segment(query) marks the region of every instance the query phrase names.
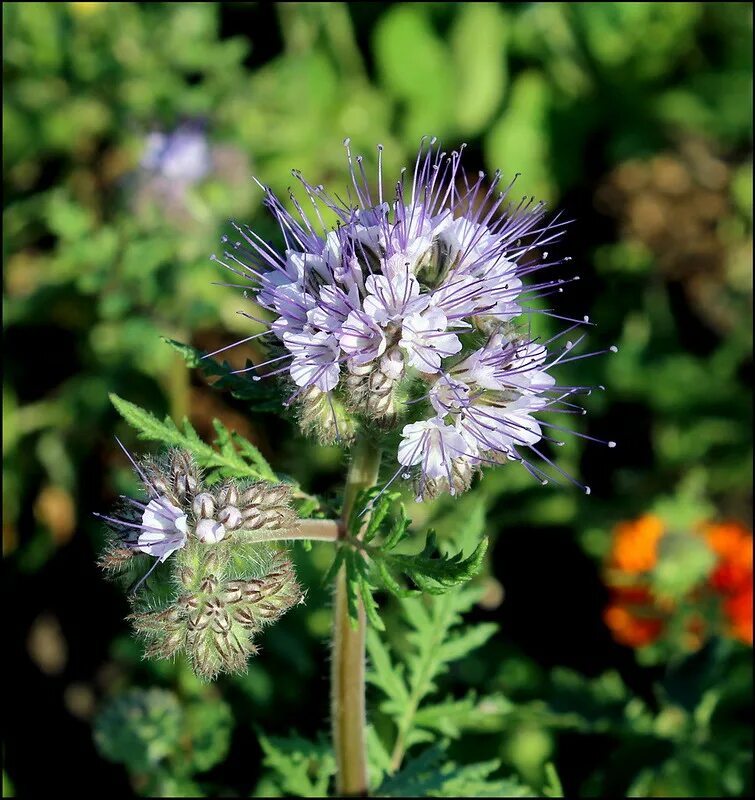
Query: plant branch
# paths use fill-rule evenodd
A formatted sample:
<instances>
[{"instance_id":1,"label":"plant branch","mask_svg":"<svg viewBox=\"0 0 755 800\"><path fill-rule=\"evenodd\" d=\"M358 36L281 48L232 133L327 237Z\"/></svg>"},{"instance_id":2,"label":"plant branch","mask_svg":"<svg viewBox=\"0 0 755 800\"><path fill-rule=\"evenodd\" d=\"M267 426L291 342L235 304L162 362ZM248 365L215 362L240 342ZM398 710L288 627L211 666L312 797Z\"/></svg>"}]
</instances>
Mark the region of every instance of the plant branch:
<instances>
[{"instance_id":1,"label":"plant branch","mask_svg":"<svg viewBox=\"0 0 755 800\"><path fill-rule=\"evenodd\" d=\"M335 542L343 538L343 526L339 521L324 519L308 519L299 521L298 527L287 530L276 530L264 531L249 537L249 541L256 542L263 542L297 540L306 540Z\"/></svg>"},{"instance_id":2,"label":"plant branch","mask_svg":"<svg viewBox=\"0 0 755 800\"><path fill-rule=\"evenodd\" d=\"M368 789L365 734L366 728L365 694L365 613L361 600L358 601L358 619L356 627L349 615L345 567L341 566L336 581L332 661L331 710L334 749L336 760L336 792L338 796L366 796ZM348 532L348 523L359 491L373 487L377 480L380 457L380 451L364 437L355 444L345 488L341 520L342 529ZM366 513L357 540L362 536L370 517Z\"/></svg>"}]
</instances>

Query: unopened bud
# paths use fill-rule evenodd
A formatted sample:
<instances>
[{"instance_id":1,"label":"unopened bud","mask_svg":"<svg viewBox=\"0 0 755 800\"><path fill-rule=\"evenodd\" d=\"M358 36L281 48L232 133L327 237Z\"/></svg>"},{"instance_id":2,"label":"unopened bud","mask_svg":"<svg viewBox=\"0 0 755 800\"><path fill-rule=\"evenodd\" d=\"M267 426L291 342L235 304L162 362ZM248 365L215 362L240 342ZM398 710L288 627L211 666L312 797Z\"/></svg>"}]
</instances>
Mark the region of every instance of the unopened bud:
<instances>
[{"instance_id":1,"label":"unopened bud","mask_svg":"<svg viewBox=\"0 0 755 800\"><path fill-rule=\"evenodd\" d=\"M151 499L144 507L141 528L152 535L162 547L149 554L160 560L154 566L169 578L156 597L150 597L153 588L143 579L135 585L142 591L134 594L134 611L129 618L145 641L145 652L148 657L173 658L184 651L196 676L209 681L221 672L243 672L248 658L258 651L251 637L266 625L272 623L303 598L290 563L278 549L261 546L250 537L227 534L250 524L257 529L293 528L297 521L290 502L291 486L260 481L240 487L230 481L218 490L202 489L199 470L189 453L171 450L168 460L147 460L140 471ZM133 562L134 540L131 531L135 526L130 517L122 521L129 530L110 541L99 562L111 573L122 572L132 581L126 565ZM165 486L165 491L155 499L155 488ZM208 546L224 541L222 546Z\"/></svg>"},{"instance_id":2,"label":"unopened bud","mask_svg":"<svg viewBox=\"0 0 755 800\"><path fill-rule=\"evenodd\" d=\"M220 522L225 526L227 530L234 530L240 527L243 523L243 518L239 509L234 506L228 506L220 510L217 517Z\"/></svg>"},{"instance_id":3,"label":"unopened bud","mask_svg":"<svg viewBox=\"0 0 755 800\"><path fill-rule=\"evenodd\" d=\"M199 541L206 544L212 544L221 541L225 535L225 528L223 524L211 519L201 519L196 525L195 534Z\"/></svg>"},{"instance_id":4,"label":"unopened bud","mask_svg":"<svg viewBox=\"0 0 755 800\"><path fill-rule=\"evenodd\" d=\"M215 507L214 499L212 495L206 492L202 492L195 497L193 504L193 510L195 515L199 518L213 518Z\"/></svg>"},{"instance_id":5,"label":"unopened bud","mask_svg":"<svg viewBox=\"0 0 755 800\"><path fill-rule=\"evenodd\" d=\"M219 633L223 633L229 630L231 626L231 620L228 612L223 609L215 614L212 624L212 631Z\"/></svg>"},{"instance_id":6,"label":"unopened bud","mask_svg":"<svg viewBox=\"0 0 755 800\"><path fill-rule=\"evenodd\" d=\"M234 506L238 504L239 500L239 492L235 485L230 484L220 488L218 492L218 501L221 506Z\"/></svg>"},{"instance_id":7,"label":"unopened bud","mask_svg":"<svg viewBox=\"0 0 755 800\"><path fill-rule=\"evenodd\" d=\"M262 514L259 508L252 506L252 507L245 509L242 513L245 525L248 529L253 529L260 527L260 523L262 519Z\"/></svg>"},{"instance_id":8,"label":"unopened bud","mask_svg":"<svg viewBox=\"0 0 755 800\"><path fill-rule=\"evenodd\" d=\"M236 580L227 582L222 588L220 595L222 602L226 604L233 604L239 602L243 597L244 585L243 581Z\"/></svg>"},{"instance_id":9,"label":"unopened bud","mask_svg":"<svg viewBox=\"0 0 755 800\"><path fill-rule=\"evenodd\" d=\"M189 630L194 631L203 630L210 623L211 617L206 615L203 610L197 610L190 614L187 619L187 626Z\"/></svg>"},{"instance_id":10,"label":"unopened bud","mask_svg":"<svg viewBox=\"0 0 755 800\"><path fill-rule=\"evenodd\" d=\"M403 356L399 348L395 347L385 353L380 362L380 371L389 378L394 381L398 380L404 372L404 363Z\"/></svg>"}]
</instances>

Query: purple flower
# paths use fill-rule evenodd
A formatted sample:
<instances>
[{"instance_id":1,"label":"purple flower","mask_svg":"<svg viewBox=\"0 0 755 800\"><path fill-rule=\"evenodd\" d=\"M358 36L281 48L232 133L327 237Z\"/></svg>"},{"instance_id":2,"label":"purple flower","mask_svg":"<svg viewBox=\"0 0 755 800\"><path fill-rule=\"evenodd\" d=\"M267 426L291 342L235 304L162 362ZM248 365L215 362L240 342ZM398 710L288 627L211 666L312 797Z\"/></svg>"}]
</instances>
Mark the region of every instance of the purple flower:
<instances>
[{"instance_id":1,"label":"purple flower","mask_svg":"<svg viewBox=\"0 0 755 800\"><path fill-rule=\"evenodd\" d=\"M181 509L171 503L166 497L158 496L158 498L150 500L143 512L141 522L141 531L137 537L136 550L156 557L160 561L164 561L176 550L184 546L188 537L187 524L187 517Z\"/></svg>"},{"instance_id":2,"label":"purple flower","mask_svg":"<svg viewBox=\"0 0 755 800\"><path fill-rule=\"evenodd\" d=\"M428 420L406 425L402 432L402 439L397 456L399 463L405 466L419 466L424 477L430 479L444 478L448 477L452 493L454 488L451 476L454 461L467 453L468 447L464 437L454 426L446 423L439 416Z\"/></svg>"},{"instance_id":3,"label":"purple flower","mask_svg":"<svg viewBox=\"0 0 755 800\"><path fill-rule=\"evenodd\" d=\"M455 334L446 331L449 323L446 316L440 309L434 308L422 314L410 314L403 320L402 334L398 344L407 354L408 365L415 368L422 373L435 373L441 371L442 359L457 353L463 348L461 342Z\"/></svg>"},{"instance_id":4,"label":"purple flower","mask_svg":"<svg viewBox=\"0 0 755 800\"><path fill-rule=\"evenodd\" d=\"M116 440L138 475L148 496L147 502L124 496L120 517L94 514L107 522L115 535L115 545L110 551L130 554L143 553L156 559L153 565L134 587L134 592L160 563L164 563L172 554L186 546L190 535L189 514L186 508L187 498L192 496L198 485L199 473L191 458L175 450L166 466L162 467L149 460L137 463L117 438Z\"/></svg>"},{"instance_id":5,"label":"purple flower","mask_svg":"<svg viewBox=\"0 0 755 800\"><path fill-rule=\"evenodd\" d=\"M187 184L196 183L207 175L211 168L211 159L210 146L205 133L203 124L198 121L187 121L168 133L155 131L147 135L141 161L141 167L172 182Z\"/></svg>"},{"instance_id":6,"label":"purple flower","mask_svg":"<svg viewBox=\"0 0 755 800\"><path fill-rule=\"evenodd\" d=\"M350 313L341 327L339 342L340 346L344 353L350 357L353 365L362 365L367 364L381 356L386 350L386 338L382 328L377 320L365 311L357 310Z\"/></svg>"},{"instance_id":7,"label":"purple flower","mask_svg":"<svg viewBox=\"0 0 755 800\"><path fill-rule=\"evenodd\" d=\"M303 418L314 418L306 404L330 408L334 422L321 436L339 431L335 419L345 409L358 426L393 428L410 412L414 422L404 425L397 456L400 474L416 479L420 495L465 489L475 470L486 464L517 460L542 482L544 472L524 459L519 450L525 447L544 459L535 446L545 435L533 412L569 410L566 398L585 391L585 387L557 387L548 370L565 359L572 346L556 351L532 339L517 318L535 313L528 305L532 299L560 291L565 280L523 281L537 271L557 264L541 251L561 237L563 223L545 220L545 205L525 199L518 203L509 200L513 182L501 190L500 172L488 179L481 172L471 181L461 167L461 150L448 154L423 141L409 182L404 173L389 196L382 179L382 147L378 147L378 177L371 187L360 157L354 158L346 140L351 186L348 203L336 199L295 172L315 212L312 220L291 194L292 212L265 186L265 203L279 224L285 245L282 254L248 228L234 225L241 238L221 263L247 280L258 303L273 316L268 333L284 350L272 375L287 375L294 387L288 402L296 400L304 406ZM324 227L321 208L334 212L340 222L333 231ZM569 331L584 323L575 320Z\"/></svg>"},{"instance_id":8,"label":"purple flower","mask_svg":"<svg viewBox=\"0 0 755 800\"><path fill-rule=\"evenodd\" d=\"M331 391L338 383L340 370L338 339L324 330L314 332L289 333L283 334L283 343L293 356L290 370L290 374L297 386L303 387L314 386L325 392Z\"/></svg>"}]
</instances>

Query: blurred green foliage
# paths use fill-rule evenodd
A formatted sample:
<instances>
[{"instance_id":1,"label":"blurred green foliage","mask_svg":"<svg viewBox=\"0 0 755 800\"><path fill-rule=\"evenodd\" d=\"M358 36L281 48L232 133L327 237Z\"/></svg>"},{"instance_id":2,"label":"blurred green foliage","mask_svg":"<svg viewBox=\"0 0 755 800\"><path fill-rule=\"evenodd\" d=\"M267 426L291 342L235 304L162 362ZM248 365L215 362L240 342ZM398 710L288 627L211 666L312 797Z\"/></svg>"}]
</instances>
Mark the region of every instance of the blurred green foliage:
<instances>
[{"instance_id":1,"label":"blurred green foliage","mask_svg":"<svg viewBox=\"0 0 755 800\"><path fill-rule=\"evenodd\" d=\"M233 718L229 706L217 697L195 698L182 703L172 692L154 688L147 690L133 689L120 695L99 715L94 732L95 741L102 756L126 765L142 784L140 788L147 795L168 796L199 794L200 788L190 780L194 772L205 772L223 759L228 752Z\"/></svg>"},{"instance_id":2,"label":"blurred green foliage","mask_svg":"<svg viewBox=\"0 0 755 800\"><path fill-rule=\"evenodd\" d=\"M60 677L41 673L31 655L18 656L18 679L28 692L51 691L58 700L41 735L22 709L11 715L3 784L32 794L48 786L34 766L42 735L59 767L73 756L64 743L77 724L65 690L84 682L100 704L94 736L102 756L125 765L136 792L166 795L228 789L243 793L320 794L334 769L323 731L329 599L321 581L333 557L326 544L294 551L308 603L269 632L247 675L219 683L221 696L204 693L180 664L145 664L122 626L118 594L98 588L94 559L103 537L90 515L134 484L112 441L114 432L138 449L108 401L109 392L180 422L185 415L205 441L233 430L305 489L332 494L343 464L337 449L316 447L256 411L260 397L212 393L203 379L160 337L181 340L205 353L259 329L235 312L249 306L208 258L232 216L275 238L251 175L285 194L295 167L314 184L345 185L344 136L373 163L376 143L385 145L386 175L409 162L422 134L437 135L448 149L467 141L468 168L520 173L516 190L545 198L575 219L565 245L581 278L556 312L595 320L594 347L617 343L619 354L564 366L564 382L607 386L590 397L581 431L619 441L614 452L569 441L557 463L594 486L590 499L564 487L540 489L522 469L491 470L469 495L411 509L417 530L433 526L444 545L469 554L483 531L491 537L484 594L469 615L500 631L437 678L437 694L455 704L456 726L480 698L494 698L461 738L443 723L445 755L417 740L406 767L383 787L386 794L442 791L506 780L505 793L557 791L547 764L554 761L568 794L584 796L748 796L752 791L746 718L751 701L751 650L724 641L652 669L639 666L630 651L611 645L599 619L603 598L597 577L613 526L674 495L674 515L751 518L752 7L742 3L312 3L262 4L4 3L3 128L4 227L3 540L11 596L30 598L13 623L20 655L33 620L47 608L56 613L77 657ZM150 131L170 132L187 119L204 119L213 165L206 177L170 194L140 162ZM402 602L381 598L381 615L389 632L403 631ZM395 728L381 711L371 732L373 755ZM575 614L566 630L543 626L560 602ZM403 632L390 645L409 664L417 645ZM562 565L549 567L559 530L571 544ZM78 609L98 597L100 617L82 627ZM543 608L528 606L520 574L536 587ZM477 774L442 775L439 765L472 764ZM116 774L100 765L90 771L99 789ZM206 368L205 376L233 390L227 375ZM542 334L557 332L559 321L547 319Z\"/></svg>"}]
</instances>

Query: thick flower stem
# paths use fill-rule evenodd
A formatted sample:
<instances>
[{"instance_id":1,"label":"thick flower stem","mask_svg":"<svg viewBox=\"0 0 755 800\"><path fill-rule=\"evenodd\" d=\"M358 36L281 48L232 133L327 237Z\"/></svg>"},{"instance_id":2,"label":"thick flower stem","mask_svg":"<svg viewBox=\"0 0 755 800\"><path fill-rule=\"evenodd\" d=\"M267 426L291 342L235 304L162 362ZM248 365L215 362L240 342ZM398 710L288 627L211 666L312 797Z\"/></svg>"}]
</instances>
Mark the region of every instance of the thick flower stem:
<instances>
[{"instance_id":1,"label":"thick flower stem","mask_svg":"<svg viewBox=\"0 0 755 800\"><path fill-rule=\"evenodd\" d=\"M296 528L280 530L267 530L250 534L247 538L247 541L260 542L302 540L336 542L343 537L343 527L339 521L326 519L309 519L300 520Z\"/></svg>"},{"instance_id":2,"label":"thick flower stem","mask_svg":"<svg viewBox=\"0 0 755 800\"><path fill-rule=\"evenodd\" d=\"M336 580L332 658L331 711L333 731L333 742L337 768L336 779L336 792L338 796L367 796L368 786L365 740L366 717L365 708L365 615L361 600L358 604L358 624L354 626L349 616L345 568L341 567ZM381 452L370 442L363 437L355 445L345 487L341 526L348 532L348 523L358 492L376 485ZM369 517L365 513L362 531Z\"/></svg>"}]
</instances>

